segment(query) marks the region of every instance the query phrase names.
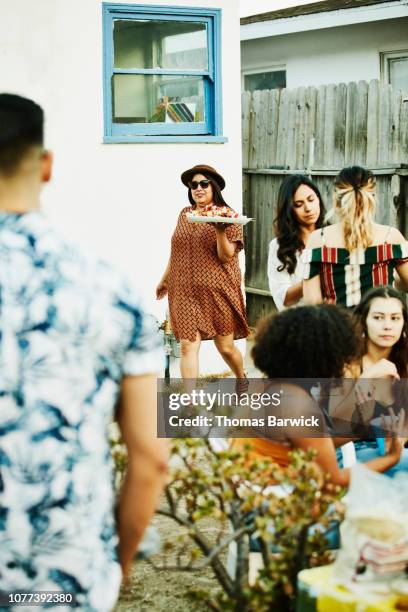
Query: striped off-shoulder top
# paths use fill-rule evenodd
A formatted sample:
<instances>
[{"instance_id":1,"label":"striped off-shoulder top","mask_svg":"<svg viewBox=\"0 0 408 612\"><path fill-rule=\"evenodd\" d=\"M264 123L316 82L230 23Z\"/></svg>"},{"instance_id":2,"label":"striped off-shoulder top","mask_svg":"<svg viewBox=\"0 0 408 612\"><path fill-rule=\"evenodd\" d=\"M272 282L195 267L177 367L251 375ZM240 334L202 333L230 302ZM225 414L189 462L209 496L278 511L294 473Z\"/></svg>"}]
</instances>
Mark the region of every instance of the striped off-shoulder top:
<instances>
[{"instance_id":1,"label":"striped off-shoulder top","mask_svg":"<svg viewBox=\"0 0 408 612\"><path fill-rule=\"evenodd\" d=\"M324 233L322 229L322 246L315 248L305 248L302 254L302 260L304 264L304 279L308 279L320 274L322 294L325 302L341 304L347 307L353 307L359 303L364 293L371 288L383 285L391 285L393 281L393 275L394 269L403 263L408 262L408 242L393 244L387 242L369 247L365 249L360 248L351 252L345 248L329 247L324 244Z\"/></svg>"}]
</instances>

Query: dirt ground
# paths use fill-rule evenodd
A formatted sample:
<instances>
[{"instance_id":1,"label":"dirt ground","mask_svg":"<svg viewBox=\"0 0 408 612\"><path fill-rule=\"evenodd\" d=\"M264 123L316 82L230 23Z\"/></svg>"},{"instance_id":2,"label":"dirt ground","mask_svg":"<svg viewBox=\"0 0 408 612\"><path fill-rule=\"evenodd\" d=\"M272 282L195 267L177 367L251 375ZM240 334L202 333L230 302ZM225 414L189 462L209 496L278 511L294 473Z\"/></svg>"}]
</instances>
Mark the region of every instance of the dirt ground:
<instances>
[{"instance_id":1,"label":"dirt ground","mask_svg":"<svg viewBox=\"0 0 408 612\"><path fill-rule=\"evenodd\" d=\"M197 573L174 571L155 570L147 561L136 561L129 587L127 591L122 590L121 596L115 612L190 612L194 611L201 612L208 612L208 606L191 600L188 595L189 590L197 589L214 594L218 589L218 584L214 577L211 569L202 570ZM181 529L172 521L164 517L155 516L153 524L158 530L162 538L168 540L175 540L179 537L185 537ZM157 563L163 563L165 559L164 555L156 555L153 560Z\"/></svg>"},{"instance_id":2,"label":"dirt ground","mask_svg":"<svg viewBox=\"0 0 408 612\"><path fill-rule=\"evenodd\" d=\"M145 561L136 561L128 590L122 592L115 612L208 612L208 607L205 603L201 604L190 599L188 592L192 590L201 590L213 595L221 589L211 569L206 569L196 573L176 571L158 571ZM164 517L156 516L153 521L153 525L157 528L163 540L175 540L183 535L182 529L173 521ZM250 358L251 343L248 343L245 362L245 366L248 376L257 378L260 374L255 369ZM164 563L164 555L158 555L153 558L156 563ZM209 376L202 379L208 382L213 378ZM229 376L227 373L216 375L220 377ZM207 530L211 531L211 524Z\"/></svg>"}]
</instances>

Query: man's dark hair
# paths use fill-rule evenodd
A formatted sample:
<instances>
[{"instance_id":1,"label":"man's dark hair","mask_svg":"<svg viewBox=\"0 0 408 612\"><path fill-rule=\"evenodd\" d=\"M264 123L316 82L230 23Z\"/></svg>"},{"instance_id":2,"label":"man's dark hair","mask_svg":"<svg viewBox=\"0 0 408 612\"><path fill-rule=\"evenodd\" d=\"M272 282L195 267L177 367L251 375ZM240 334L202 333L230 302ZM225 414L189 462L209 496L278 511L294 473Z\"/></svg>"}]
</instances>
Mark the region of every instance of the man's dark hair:
<instances>
[{"instance_id":1,"label":"man's dark hair","mask_svg":"<svg viewBox=\"0 0 408 612\"><path fill-rule=\"evenodd\" d=\"M29 149L34 146L42 146L44 138L44 114L42 108L31 100L17 95L12 94L0 93L0 173L7 174L12 174L17 168L22 159Z\"/></svg>"}]
</instances>

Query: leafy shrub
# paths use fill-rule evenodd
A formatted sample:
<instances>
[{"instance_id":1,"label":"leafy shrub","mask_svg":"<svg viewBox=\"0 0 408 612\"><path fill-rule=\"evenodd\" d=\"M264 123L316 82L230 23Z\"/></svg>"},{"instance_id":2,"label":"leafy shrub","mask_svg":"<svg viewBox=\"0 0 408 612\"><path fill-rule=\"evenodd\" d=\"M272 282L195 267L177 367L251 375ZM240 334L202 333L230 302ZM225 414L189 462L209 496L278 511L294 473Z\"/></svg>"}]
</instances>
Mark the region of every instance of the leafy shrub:
<instances>
[{"instance_id":1,"label":"leafy shrub","mask_svg":"<svg viewBox=\"0 0 408 612\"><path fill-rule=\"evenodd\" d=\"M248 446L238 452L233 450L215 452L208 440L189 439L172 441L170 474L162 505L156 512L175 521L189 535L178 542L166 542L162 548L159 563L149 560L158 569L200 573L205 567L211 567L220 587L218 594L210 598L208 593L191 593L192 598L204 600L209 609L245 612L261 612L271 610L290 611L295 609L297 574L301 569L328 563L332 560L324 534L333 521L341 519L340 489L330 484L313 461L313 452L293 451L289 467L282 468L268 460L253 459ZM250 538L256 541L262 557L263 566L254 580L250 580ZM236 543L235 577L228 572L226 558L231 541ZM113 446L113 453L119 469L123 471L125 463L117 441Z\"/></svg>"}]
</instances>

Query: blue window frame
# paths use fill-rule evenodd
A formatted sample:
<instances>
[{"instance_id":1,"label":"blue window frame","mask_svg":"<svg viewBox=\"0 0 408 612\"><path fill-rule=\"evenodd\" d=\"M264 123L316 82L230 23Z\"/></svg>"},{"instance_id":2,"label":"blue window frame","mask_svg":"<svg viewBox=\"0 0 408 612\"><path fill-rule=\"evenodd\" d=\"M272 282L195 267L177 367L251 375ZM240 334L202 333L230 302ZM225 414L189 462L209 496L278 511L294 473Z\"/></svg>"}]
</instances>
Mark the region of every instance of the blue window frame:
<instances>
[{"instance_id":1,"label":"blue window frame","mask_svg":"<svg viewBox=\"0 0 408 612\"><path fill-rule=\"evenodd\" d=\"M104 66L104 142L191 141L225 142L222 136L221 59L221 10L197 8L103 3Z\"/></svg>"}]
</instances>

